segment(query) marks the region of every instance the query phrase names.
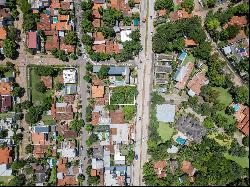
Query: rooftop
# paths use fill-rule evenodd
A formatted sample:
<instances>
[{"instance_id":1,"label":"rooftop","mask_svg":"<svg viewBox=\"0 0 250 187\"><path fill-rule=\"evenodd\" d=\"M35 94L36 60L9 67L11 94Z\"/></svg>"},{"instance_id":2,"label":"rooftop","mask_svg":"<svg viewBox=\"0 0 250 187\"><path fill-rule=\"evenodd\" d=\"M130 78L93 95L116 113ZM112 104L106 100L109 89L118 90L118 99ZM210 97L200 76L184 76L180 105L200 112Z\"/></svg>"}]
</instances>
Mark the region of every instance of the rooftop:
<instances>
[{"instance_id":1,"label":"rooftop","mask_svg":"<svg viewBox=\"0 0 250 187\"><path fill-rule=\"evenodd\" d=\"M92 98L100 98L104 97L105 91L105 87L103 86L92 86Z\"/></svg>"},{"instance_id":2,"label":"rooftop","mask_svg":"<svg viewBox=\"0 0 250 187\"><path fill-rule=\"evenodd\" d=\"M6 147L4 148L0 148L0 156L1 154L0 160L0 164L7 164L12 163L12 148L10 147Z\"/></svg>"},{"instance_id":3,"label":"rooftop","mask_svg":"<svg viewBox=\"0 0 250 187\"><path fill-rule=\"evenodd\" d=\"M7 35L7 33L4 27L0 27L0 40L2 40L6 39Z\"/></svg>"},{"instance_id":4,"label":"rooftop","mask_svg":"<svg viewBox=\"0 0 250 187\"><path fill-rule=\"evenodd\" d=\"M175 114L175 105L167 104L163 104L161 105L157 105L157 114L156 114L158 121L165 122L174 122Z\"/></svg>"},{"instance_id":5,"label":"rooftop","mask_svg":"<svg viewBox=\"0 0 250 187\"><path fill-rule=\"evenodd\" d=\"M206 72L202 71L200 72L199 72L192 77L192 78L189 82L187 86L190 90L191 90L197 95L199 95L201 91L201 87L209 83L209 80L206 78L205 73Z\"/></svg>"}]
</instances>

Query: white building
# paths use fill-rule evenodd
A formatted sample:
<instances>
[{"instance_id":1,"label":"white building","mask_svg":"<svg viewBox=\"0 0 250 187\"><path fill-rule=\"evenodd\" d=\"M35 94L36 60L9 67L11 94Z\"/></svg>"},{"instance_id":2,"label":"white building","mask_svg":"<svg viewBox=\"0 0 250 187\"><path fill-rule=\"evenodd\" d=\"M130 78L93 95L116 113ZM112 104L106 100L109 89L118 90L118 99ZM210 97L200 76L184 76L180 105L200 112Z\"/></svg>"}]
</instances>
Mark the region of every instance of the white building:
<instances>
[{"instance_id":1,"label":"white building","mask_svg":"<svg viewBox=\"0 0 250 187\"><path fill-rule=\"evenodd\" d=\"M114 156L114 160L115 164L121 165L125 165L126 161L126 157L121 154L119 147L119 145L114 145L114 149L115 153Z\"/></svg>"},{"instance_id":2,"label":"white building","mask_svg":"<svg viewBox=\"0 0 250 187\"><path fill-rule=\"evenodd\" d=\"M77 78L77 70L75 69L66 69L64 70L63 71L63 79L65 84L70 83L74 84L75 82L76 84Z\"/></svg>"},{"instance_id":3,"label":"white building","mask_svg":"<svg viewBox=\"0 0 250 187\"><path fill-rule=\"evenodd\" d=\"M132 40L130 36L130 34L133 32L130 30L125 30L121 31L121 40L122 42L131 41Z\"/></svg>"},{"instance_id":4,"label":"white building","mask_svg":"<svg viewBox=\"0 0 250 187\"><path fill-rule=\"evenodd\" d=\"M7 176L11 176L12 172L12 170L8 165L4 164L0 164L0 176L6 177Z\"/></svg>"},{"instance_id":5,"label":"white building","mask_svg":"<svg viewBox=\"0 0 250 187\"><path fill-rule=\"evenodd\" d=\"M116 129L116 133L114 134L112 134L112 141L116 143L116 144L123 143L121 144L126 144L130 143L128 141L128 124L110 124L110 128Z\"/></svg>"}]
</instances>

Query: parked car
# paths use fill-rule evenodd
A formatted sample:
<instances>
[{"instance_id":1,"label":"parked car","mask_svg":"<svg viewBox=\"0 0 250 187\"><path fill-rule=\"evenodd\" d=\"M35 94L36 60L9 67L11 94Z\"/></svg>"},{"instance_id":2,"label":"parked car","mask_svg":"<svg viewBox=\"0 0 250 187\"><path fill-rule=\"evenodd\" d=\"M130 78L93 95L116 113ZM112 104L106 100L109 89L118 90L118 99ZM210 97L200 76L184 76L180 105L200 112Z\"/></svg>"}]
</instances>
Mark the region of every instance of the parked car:
<instances>
[{"instance_id":1,"label":"parked car","mask_svg":"<svg viewBox=\"0 0 250 187\"><path fill-rule=\"evenodd\" d=\"M135 160L138 160L138 155L136 153L135 158Z\"/></svg>"}]
</instances>

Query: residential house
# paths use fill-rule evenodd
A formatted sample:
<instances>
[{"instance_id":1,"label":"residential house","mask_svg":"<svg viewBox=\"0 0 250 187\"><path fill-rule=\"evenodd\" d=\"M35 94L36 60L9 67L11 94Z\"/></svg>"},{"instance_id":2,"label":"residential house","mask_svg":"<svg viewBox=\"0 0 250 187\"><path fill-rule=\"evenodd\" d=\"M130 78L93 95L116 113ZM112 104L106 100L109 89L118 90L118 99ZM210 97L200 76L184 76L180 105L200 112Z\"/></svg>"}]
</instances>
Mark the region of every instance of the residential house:
<instances>
[{"instance_id":1,"label":"residential house","mask_svg":"<svg viewBox=\"0 0 250 187\"><path fill-rule=\"evenodd\" d=\"M0 156L1 154L0 160L0 164L11 164L13 160L12 158L12 154L13 152L11 147L7 147L3 148L0 148Z\"/></svg>"},{"instance_id":2,"label":"residential house","mask_svg":"<svg viewBox=\"0 0 250 187\"><path fill-rule=\"evenodd\" d=\"M183 161L181 170L185 173L190 177L190 182L194 182L194 177L197 170L196 168L193 168L192 164L190 164L192 163L186 160L184 161Z\"/></svg>"},{"instance_id":3,"label":"residential house","mask_svg":"<svg viewBox=\"0 0 250 187\"><path fill-rule=\"evenodd\" d=\"M5 112L6 112L12 109L12 96L8 95L0 95L0 113Z\"/></svg>"},{"instance_id":4,"label":"residential house","mask_svg":"<svg viewBox=\"0 0 250 187\"><path fill-rule=\"evenodd\" d=\"M190 14L183 9L182 10L178 10L174 12L171 12L170 15L170 20L173 21L177 21L183 19L187 19L192 17L192 14Z\"/></svg>"},{"instance_id":5,"label":"residential house","mask_svg":"<svg viewBox=\"0 0 250 187\"><path fill-rule=\"evenodd\" d=\"M45 155L48 149L49 145L49 140L48 133L44 132L33 132L31 135L31 139L33 147L33 154L35 158L43 158ZM38 131L40 130L38 127Z\"/></svg>"},{"instance_id":6,"label":"residential house","mask_svg":"<svg viewBox=\"0 0 250 187\"><path fill-rule=\"evenodd\" d=\"M235 112L235 116L237 121L237 125L236 126L244 135L249 136L249 107L245 106L241 104L236 105L238 106L237 112L236 110Z\"/></svg>"},{"instance_id":7,"label":"residential house","mask_svg":"<svg viewBox=\"0 0 250 187\"><path fill-rule=\"evenodd\" d=\"M49 7L50 4L50 0L28 0L29 4L31 4L31 8L33 12L34 13L38 13L41 9Z\"/></svg>"},{"instance_id":8,"label":"residential house","mask_svg":"<svg viewBox=\"0 0 250 187\"><path fill-rule=\"evenodd\" d=\"M77 70L75 69L67 69L63 70L63 76L64 84L70 83L71 84L75 84L77 81Z\"/></svg>"},{"instance_id":9,"label":"residential house","mask_svg":"<svg viewBox=\"0 0 250 187\"><path fill-rule=\"evenodd\" d=\"M36 186L43 186L47 180L48 179L47 170L49 169L49 165L47 164L39 165L35 163L33 163L31 164L35 174L36 179L35 180Z\"/></svg>"},{"instance_id":10,"label":"residential house","mask_svg":"<svg viewBox=\"0 0 250 187\"><path fill-rule=\"evenodd\" d=\"M130 35L132 32L132 30L130 29L125 29L127 30L123 30L120 32L121 38L121 42L131 41L132 40L130 36Z\"/></svg>"},{"instance_id":11,"label":"residential house","mask_svg":"<svg viewBox=\"0 0 250 187\"><path fill-rule=\"evenodd\" d=\"M185 46L186 48L190 48L194 47L198 45L195 40L191 39L186 39L184 40Z\"/></svg>"},{"instance_id":12,"label":"residential house","mask_svg":"<svg viewBox=\"0 0 250 187\"><path fill-rule=\"evenodd\" d=\"M10 9L8 8L0 8L0 28L1 26L5 26L12 25L13 23L13 21Z\"/></svg>"},{"instance_id":13,"label":"residential house","mask_svg":"<svg viewBox=\"0 0 250 187\"><path fill-rule=\"evenodd\" d=\"M70 130L67 121L66 123L65 121L63 125L57 124L57 130L58 134L62 136L66 139L72 139L77 138L77 134L78 135L76 131L72 130Z\"/></svg>"},{"instance_id":14,"label":"residential house","mask_svg":"<svg viewBox=\"0 0 250 187\"><path fill-rule=\"evenodd\" d=\"M199 95L201 91L201 87L208 84L209 82L210 81L206 78L205 73L204 71L199 71L201 72L196 73L189 82L187 86L189 90L188 93L189 95L193 97L195 95Z\"/></svg>"},{"instance_id":15,"label":"residential house","mask_svg":"<svg viewBox=\"0 0 250 187\"><path fill-rule=\"evenodd\" d=\"M182 115L176 122L175 127L176 125L177 130L181 132L187 136L190 140L196 142L196 143L200 143L202 140L202 138L207 132L206 128L202 126L198 120L188 115Z\"/></svg>"},{"instance_id":16,"label":"residential house","mask_svg":"<svg viewBox=\"0 0 250 187\"><path fill-rule=\"evenodd\" d=\"M161 105L157 105L157 111L156 116L158 121L163 122L174 122L175 117L175 113L176 107L175 105L167 104L163 104Z\"/></svg>"},{"instance_id":17,"label":"residential house","mask_svg":"<svg viewBox=\"0 0 250 187\"><path fill-rule=\"evenodd\" d=\"M6 0L0 0L0 6L5 6L6 2Z\"/></svg>"},{"instance_id":18,"label":"residential house","mask_svg":"<svg viewBox=\"0 0 250 187\"><path fill-rule=\"evenodd\" d=\"M123 110L114 110L116 111L111 111L109 112L111 120L111 124L124 124L125 122L124 118L124 114Z\"/></svg>"},{"instance_id":19,"label":"residential house","mask_svg":"<svg viewBox=\"0 0 250 187\"><path fill-rule=\"evenodd\" d=\"M0 80L0 95L4 96L8 96L11 95L13 88L11 83L7 82L1 82Z\"/></svg>"},{"instance_id":20,"label":"residential house","mask_svg":"<svg viewBox=\"0 0 250 187\"><path fill-rule=\"evenodd\" d=\"M120 146L121 145L118 144L114 145L114 161L115 165L125 165L126 163L126 156L122 155L121 151L120 150Z\"/></svg>"},{"instance_id":21,"label":"residential house","mask_svg":"<svg viewBox=\"0 0 250 187\"><path fill-rule=\"evenodd\" d=\"M65 103L73 104L75 100L75 96L73 95L64 95L63 98Z\"/></svg>"},{"instance_id":22,"label":"residential house","mask_svg":"<svg viewBox=\"0 0 250 187\"><path fill-rule=\"evenodd\" d=\"M52 103L51 111L51 115L53 119L60 121L61 120L72 120L73 118L73 109L72 105L71 105L67 103L54 103L56 102Z\"/></svg>"},{"instance_id":23,"label":"residential house","mask_svg":"<svg viewBox=\"0 0 250 187\"><path fill-rule=\"evenodd\" d=\"M160 161L159 161L155 163L154 164L154 168L156 173L159 179L160 178L166 177L166 170L167 162L164 160Z\"/></svg>"},{"instance_id":24,"label":"residential house","mask_svg":"<svg viewBox=\"0 0 250 187\"><path fill-rule=\"evenodd\" d=\"M100 170L104 168L104 164L103 160L95 158L92 158L92 169L96 170Z\"/></svg>"},{"instance_id":25,"label":"residential house","mask_svg":"<svg viewBox=\"0 0 250 187\"><path fill-rule=\"evenodd\" d=\"M111 7L116 9L122 11L122 12L124 15L128 15L130 12L130 8L128 4L128 1L126 0L110 0L110 2L109 6L111 6Z\"/></svg>"},{"instance_id":26,"label":"residential house","mask_svg":"<svg viewBox=\"0 0 250 187\"><path fill-rule=\"evenodd\" d=\"M8 164L0 164L0 177L8 177L12 176L12 170L10 165Z\"/></svg>"},{"instance_id":27,"label":"residential house","mask_svg":"<svg viewBox=\"0 0 250 187\"><path fill-rule=\"evenodd\" d=\"M233 44L237 42L241 41L247 38L246 34L245 34L244 30L240 30L240 31L236 36L235 38L231 39L228 40L229 45L230 44Z\"/></svg>"},{"instance_id":28,"label":"residential house","mask_svg":"<svg viewBox=\"0 0 250 187\"><path fill-rule=\"evenodd\" d=\"M0 26L0 41L3 40L5 40L7 36L7 33L5 28Z\"/></svg>"},{"instance_id":29,"label":"residential house","mask_svg":"<svg viewBox=\"0 0 250 187\"><path fill-rule=\"evenodd\" d=\"M77 85L75 84L66 84L64 88L64 94L68 95L72 95L77 94Z\"/></svg>"},{"instance_id":30,"label":"residential house","mask_svg":"<svg viewBox=\"0 0 250 187\"><path fill-rule=\"evenodd\" d=\"M168 81L168 74L172 72L172 68L171 64L173 60L174 60L173 55L160 54L156 54L156 58L154 66L154 80L155 84L166 84Z\"/></svg>"},{"instance_id":31,"label":"residential house","mask_svg":"<svg viewBox=\"0 0 250 187\"><path fill-rule=\"evenodd\" d=\"M58 149L58 152L61 152L61 156L64 157L68 158L69 159L74 159L77 155L77 148L75 142L73 141L67 140L69 141L65 141L61 142L61 149Z\"/></svg>"},{"instance_id":32,"label":"residential house","mask_svg":"<svg viewBox=\"0 0 250 187\"><path fill-rule=\"evenodd\" d=\"M113 167L109 167L105 168L104 177L104 186L129 186L131 182L130 171L130 166L111 166Z\"/></svg>"},{"instance_id":33,"label":"residential house","mask_svg":"<svg viewBox=\"0 0 250 187\"><path fill-rule=\"evenodd\" d=\"M189 62L185 65L183 65L178 68L174 77L174 80L177 81L177 82L175 86L176 88L180 90L185 88L186 83L189 78L189 77L191 74L194 67L194 64L190 62Z\"/></svg>"},{"instance_id":34,"label":"residential house","mask_svg":"<svg viewBox=\"0 0 250 187\"><path fill-rule=\"evenodd\" d=\"M96 85L92 86L92 93L91 91L92 95L92 98L103 98L105 93L105 87L103 86L94 86Z\"/></svg>"},{"instance_id":35,"label":"residential house","mask_svg":"<svg viewBox=\"0 0 250 187\"><path fill-rule=\"evenodd\" d=\"M0 145L7 144L7 146L11 146L13 143L12 137L14 134L13 130L11 129L15 127L15 120L12 118L7 118L5 119L1 119L0 122L0 131L4 130L8 130L8 134L7 137L3 138L0 139Z\"/></svg>"},{"instance_id":36,"label":"residential house","mask_svg":"<svg viewBox=\"0 0 250 187\"><path fill-rule=\"evenodd\" d=\"M233 16L227 24L225 24L223 28L225 29L229 26L232 25L236 25L242 28L243 27L247 24L247 20L245 16Z\"/></svg>"}]
</instances>

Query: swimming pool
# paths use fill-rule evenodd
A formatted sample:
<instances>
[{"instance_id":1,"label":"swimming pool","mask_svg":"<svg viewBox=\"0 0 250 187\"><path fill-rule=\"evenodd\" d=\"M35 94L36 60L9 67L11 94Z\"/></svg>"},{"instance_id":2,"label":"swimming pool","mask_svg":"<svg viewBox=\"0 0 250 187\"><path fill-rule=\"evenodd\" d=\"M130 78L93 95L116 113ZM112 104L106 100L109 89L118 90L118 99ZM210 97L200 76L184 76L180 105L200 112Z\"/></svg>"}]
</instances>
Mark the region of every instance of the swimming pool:
<instances>
[{"instance_id":1,"label":"swimming pool","mask_svg":"<svg viewBox=\"0 0 250 187\"><path fill-rule=\"evenodd\" d=\"M58 18L57 17L53 17L53 23L57 23L58 22Z\"/></svg>"},{"instance_id":2,"label":"swimming pool","mask_svg":"<svg viewBox=\"0 0 250 187\"><path fill-rule=\"evenodd\" d=\"M179 137L177 137L176 140L176 142L182 145L184 145L186 141L186 139Z\"/></svg>"},{"instance_id":3,"label":"swimming pool","mask_svg":"<svg viewBox=\"0 0 250 187\"><path fill-rule=\"evenodd\" d=\"M237 112L240 108L239 104L234 104L233 107L234 111Z\"/></svg>"}]
</instances>

